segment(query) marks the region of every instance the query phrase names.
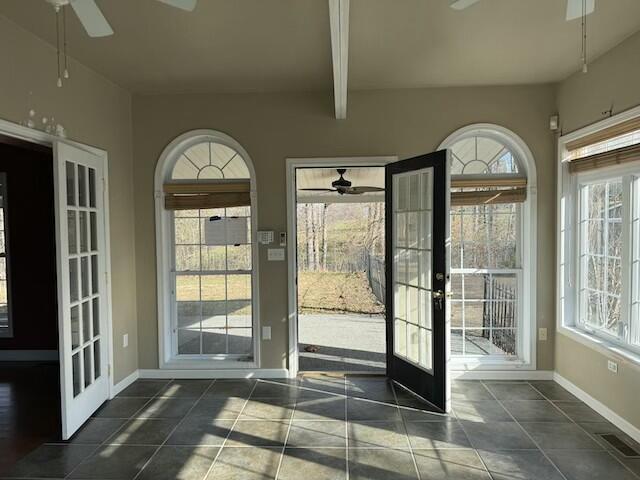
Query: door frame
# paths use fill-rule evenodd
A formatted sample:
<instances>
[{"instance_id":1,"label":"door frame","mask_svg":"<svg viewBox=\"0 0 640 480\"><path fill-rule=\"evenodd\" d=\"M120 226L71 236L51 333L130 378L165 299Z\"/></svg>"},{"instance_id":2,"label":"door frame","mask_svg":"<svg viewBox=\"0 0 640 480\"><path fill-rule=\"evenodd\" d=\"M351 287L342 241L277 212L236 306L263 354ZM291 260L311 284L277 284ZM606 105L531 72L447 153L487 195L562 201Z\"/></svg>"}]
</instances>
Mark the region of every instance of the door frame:
<instances>
[{"instance_id":1,"label":"door frame","mask_svg":"<svg viewBox=\"0 0 640 480\"><path fill-rule=\"evenodd\" d=\"M115 394L113 360L113 343L112 304L111 277L110 218L109 213L109 186L108 163L108 152L102 149L65 138L60 137L38 130L26 127L4 119L0 119L0 134L22 140L27 142L45 146L53 149L55 142L62 140L66 143L90 153L100 158L104 164L104 182L103 197L105 244L105 269L107 288L105 293L107 301L107 333L106 337L107 345L107 353L108 391L110 400ZM62 358L61 339L59 339L58 352L62 368L71 368L70 364L66 365ZM55 220L56 234L56 241L58 241L58 233L60 229L60 222L57 216ZM56 262L56 272L57 282L61 281L61 273ZM58 324L59 336L63 335L62 330ZM55 159L52 152L51 162L55 165ZM60 323L59 312L55 312L58 322ZM62 386L60 386L61 401L65 401L62 397Z\"/></svg>"},{"instance_id":2,"label":"door frame","mask_svg":"<svg viewBox=\"0 0 640 480\"><path fill-rule=\"evenodd\" d=\"M359 157L321 157L299 158L286 158L287 222L287 257L288 325L288 360L287 369L289 378L296 378L299 369L298 355L297 288L296 280L297 270L297 217L296 213L297 201L295 178L295 172L297 168L361 167L383 167L387 164L398 160L398 156L363 156Z\"/></svg>"}]
</instances>

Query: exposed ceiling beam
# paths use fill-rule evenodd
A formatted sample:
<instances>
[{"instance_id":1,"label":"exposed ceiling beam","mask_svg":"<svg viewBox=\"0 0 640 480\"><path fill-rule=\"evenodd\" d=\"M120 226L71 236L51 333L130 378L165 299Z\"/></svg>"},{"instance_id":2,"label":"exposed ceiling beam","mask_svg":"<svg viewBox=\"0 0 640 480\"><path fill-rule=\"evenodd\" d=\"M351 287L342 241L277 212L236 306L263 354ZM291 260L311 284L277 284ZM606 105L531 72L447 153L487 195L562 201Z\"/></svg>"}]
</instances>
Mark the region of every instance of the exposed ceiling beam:
<instances>
[{"instance_id":1,"label":"exposed ceiling beam","mask_svg":"<svg viewBox=\"0 0 640 480\"><path fill-rule=\"evenodd\" d=\"M347 96L348 62L349 26L349 4L350 0L329 0L329 5L331 40L334 86L335 114L337 119L345 119L347 110Z\"/></svg>"}]
</instances>

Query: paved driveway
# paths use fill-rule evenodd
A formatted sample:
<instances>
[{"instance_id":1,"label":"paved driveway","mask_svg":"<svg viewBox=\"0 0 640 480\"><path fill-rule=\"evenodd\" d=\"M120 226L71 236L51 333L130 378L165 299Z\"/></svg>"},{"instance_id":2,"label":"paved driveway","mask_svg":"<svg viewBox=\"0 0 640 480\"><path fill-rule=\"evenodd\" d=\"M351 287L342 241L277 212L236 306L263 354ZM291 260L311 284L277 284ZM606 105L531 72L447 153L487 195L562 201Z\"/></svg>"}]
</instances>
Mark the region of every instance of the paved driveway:
<instances>
[{"instance_id":1,"label":"paved driveway","mask_svg":"<svg viewBox=\"0 0 640 480\"><path fill-rule=\"evenodd\" d=\"M299 368L303 371L368 371L384 373L386 366L386 348L385 319L381 316L376 316L349 314L306 314L299 316L298 324L299 344ZM319 351L314 353L304 351L307 345L314 345L319 347Z\"/></svg>"}]
</instances>

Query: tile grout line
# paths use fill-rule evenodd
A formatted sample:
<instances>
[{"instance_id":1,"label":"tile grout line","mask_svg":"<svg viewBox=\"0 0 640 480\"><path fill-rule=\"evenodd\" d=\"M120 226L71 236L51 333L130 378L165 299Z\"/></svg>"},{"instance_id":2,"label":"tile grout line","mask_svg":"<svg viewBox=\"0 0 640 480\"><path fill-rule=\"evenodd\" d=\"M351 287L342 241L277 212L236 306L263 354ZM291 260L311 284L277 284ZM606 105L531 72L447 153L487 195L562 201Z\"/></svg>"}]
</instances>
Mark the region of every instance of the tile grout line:
<instances>
[{"instance_id":1,"label":"tile grout line","mask_svg":"<svg viewBox=\"0 0 640 480\"><path fill-rule=\"evenodd\" d=\"M230 428L227 434L219 447L219 449L207 471L202 478L205 480L209 475L213 469L219 457L223 450L228 439L235 427L246 406L254 391L258 384L258 380L256 380L253 387L249 393L244 403L242 408Z\"/></svg>"},{"instance_id":2,"label":"tile grout line","mask_svg":"<svg viewBox=\"0 0 640 480\"><path fill-rule=\"evenodd\" d=\"M208 386L189 409L183 417L179 420L175 426L169 433L165 439L162 443L153 453L138 472L133 478L132 480L136 480L140 476L144 470L151 462L163 446L165 446L169 439L173 434L182 424L186 419L187 417L195 407L202 399L205 395L211 388L216 381L216 379L212 379ZM172 379L165 387L172 384L176 380ZM160 396L157 395L153 398L157 398Z\"/></svg>"},{"instance_id":3,"label":"tile grout line","mask_svg":"<svg viewBox=\"0 0 640 480\"><path fill-rule=\"evenodd\" d=\"M405 431L406 439L409 448L409 452L411 456L416 474L417 480L421 480L421 475L419 470L417 464L412 444L407 427L405 419L400 410L399 407L397 395L395 388L394 382L391 380L390 385L393 393L394 399L403 427Z\"/></svg>"},{"instance_id":4,"label":"tile grout line","mask_svg":"<svg viewBox=\"0 0 640 480\"><path fill-rule=\"evenodd\" d=\"M85 457L62 478L70 478L73 473L89 458L93 456L99 449L107 443L107 441L124 428L125 425L130 422L134 415L148 405L156 396L157 394L150 397L125 397L128 398L149 398L146 402L128 418L123 418L117 417L116 420L125 420L125 422L110 435L101 442L96 444L96 448L93 449L90 454ZM64 443L60 445L75 445L71 443ZM165 387L170 384L172 380L170 380L166 383ZM102 417L89 417L89 420ZM92 445L90 444L77 444L80 445ZM117 398L117 394L116 396L112 398ZM112 399L107 401L114 400Z\"/></svg>"},{"instance_id":5,"label":"tile grout line","mask_svg":"<svg viewBox=\"0 0 640 480\"><path fill-rule=\"evenodd\" d=\"M603 451L607 453L617 461L621 465L637 478L640 478L640 476L638 475L620 459L613 454L613 453L603 446L595 439L595 435L590 432L571 417L559 407L555 403L529 382L527 382L531 387L565 416L570 420L568 421L575 425L584 432L594 441L602 448L596 451ZM577 403L582 404L588 407L586 404L578 399ZM555 384L559 385L556 381ZM592 423L590 422L583 422L586 423ZM562 399L557 401L563 401Z\"/></svg>"},{"instance_id":6,"label":"tile grout line","mask_svg":"<svg viewBox=\"0 0 640 480\"><path fill-rule=\"evenodd\" d=\"M568 479L565 475L533 438L515 418L511 413L504 405L502 401L498 399L491 389L481 381L481 383L493 397L495 400L507 413L531 441L545 458L551 463L561 476L563 479L568 480ZM538 391L527 382L524 382L524 384L529 386L537 392Z\"/></svg>"},{"instance_id":7,"label":"tile grout line","mask_svg":"<svg viewBox=\"0 0 640 480\"><path fill-rule=\"evenodd\" d=\"M126 420L123 424L104 440L98 444L94 450L88 455L81 460L68 474L64 476L65 479L69 478L84 462L95 454L102 446L106 445L108 440L110 439L124 428L135 416L138 413L148 405L153 399L157 397L157 393L150 397L120 397L123 398L149 398L146 402L128 418L117 418ZM174 380L170 379L172 380L167 381L163 388L170 384ZM92 418L102 418L100 417L89 417ZM64 444L67 445L73 445L71 444ZM116 396L114 399L118 397Z\"/></svg>"},{"instance_id":8,"label":"tile grout line","mask_svg":"<svg viewBox=\"0 0 640 480\"><path fill-rule=\"evenodd\" d=\"M279 476L281 467L286 449L293 420L297 406L298 400L298 392L296 386L296 390L294 404L287 430L283 444L278 464L275 475L275 480L277 480Z\"/></svg>"},{"instance_id":9,"label":"tile grout line","mask_svg":"<svg viewBox=\"0 0 640 480\"><path fill-rule=\"evenodd\" d=\"M488 476L491 480L494 480L494 476L489 469L486 463L478 451L473 445L464 427L463 423L457 413L452 408L452 412L460 427L469 442L469 444L476 455L480 461L486 472ZM488 391L487 387L483 385L484 388ZM452 401L453 403L453 398Z\"/></svg>"}]
</instances>

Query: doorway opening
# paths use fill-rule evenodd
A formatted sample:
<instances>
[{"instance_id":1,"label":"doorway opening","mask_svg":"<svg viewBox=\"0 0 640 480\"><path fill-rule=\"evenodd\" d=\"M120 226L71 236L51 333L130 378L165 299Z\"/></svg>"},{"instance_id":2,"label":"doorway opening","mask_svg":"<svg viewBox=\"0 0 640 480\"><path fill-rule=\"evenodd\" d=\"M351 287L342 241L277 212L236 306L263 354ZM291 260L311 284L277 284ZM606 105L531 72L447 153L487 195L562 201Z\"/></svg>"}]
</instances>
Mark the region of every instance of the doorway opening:
<instances>
[{"instance_id":1,"label":"doorway opening","mask_svg":"<svg viewBox=\"0 0 640 480\"><path fill-rule=\"evenodd\" d=\"M298 168L295 172L296 198L297 293L298 363L301 372L354 372L385 374L386 364L385 283L385 227L384 168L374 166L342 168L338 167Z\"/></svg>"},{"instance_id":2,"label":"doorway opening","mask_svg":"<svg viewBox=\"0 0 640 480\"><path fill-rule=\"evenodd\" d=\"M44 442L60 440L61 428L58 338L57 289L53 166L52 149L5 137L0 137L0 436L3 440L3 453L0 457L0 476L21 457Z\"/></svg>"}]
</instances>

